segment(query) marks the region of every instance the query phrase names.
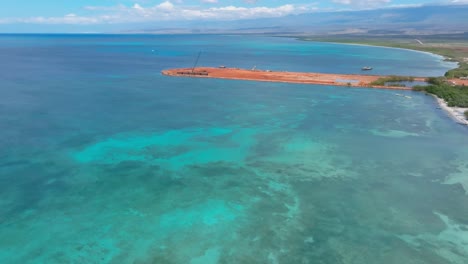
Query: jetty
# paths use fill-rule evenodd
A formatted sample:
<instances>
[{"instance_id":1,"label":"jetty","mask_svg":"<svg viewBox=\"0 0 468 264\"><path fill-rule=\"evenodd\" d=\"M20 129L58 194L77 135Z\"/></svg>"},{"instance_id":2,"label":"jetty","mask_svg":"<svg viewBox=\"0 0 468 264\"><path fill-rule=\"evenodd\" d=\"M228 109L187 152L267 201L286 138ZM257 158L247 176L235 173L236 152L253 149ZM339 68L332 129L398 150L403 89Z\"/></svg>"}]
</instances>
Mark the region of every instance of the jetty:
<instances>
[{"instance_id":1,"label":"jetty","mask_svg":"<svg viewBox=\"0 0 468 264\"><path fill-rule=\"evenodd\" d=\"M391 86L386 86L372 85L371 83L381 78L388 77L387 76L356 74L337 74L323 73L301 72L272 71L270 70L260 70L255 67L251 69L230 68L223 66L218 67L210 67L184 68L163 70L162 74L169 76L183 77L204 78L229 79L234 80L244 80L270 82L276 82L327 85L370 88L401 90L411 90L411 87ZM414 78L414 81L425 81L425 78L421 77L419 78Z\"/></svg>"}]
</instances>

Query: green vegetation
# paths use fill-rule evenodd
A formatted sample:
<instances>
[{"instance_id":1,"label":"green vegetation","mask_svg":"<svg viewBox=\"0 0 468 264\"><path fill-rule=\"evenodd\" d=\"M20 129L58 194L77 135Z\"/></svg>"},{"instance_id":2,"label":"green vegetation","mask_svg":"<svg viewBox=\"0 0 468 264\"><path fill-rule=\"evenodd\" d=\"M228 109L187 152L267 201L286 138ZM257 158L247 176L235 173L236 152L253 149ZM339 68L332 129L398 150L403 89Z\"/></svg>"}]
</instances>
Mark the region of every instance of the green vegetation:
<instances>
[{"instance_id":1,"label":"green vegetation","mask_svg":"<svg viewBox=\"0 0 468 264\"><path fill-rule=\"evenodd\" d=\"M454 86L447 82L448 79L464 77L468 77L468 34L445 34L420 36L400 35L360 35L356 34L342 35L312 36L314 37L300 37L301 40L310 41L337 42L337 43L358 44L408 49L422 51L440 55L444 57L446 61L458 62L458 68L450 70L442 77L431 77L426 80L430 85L424 86L415 86L412 90L419 91L423 91L437 96L445 100L450 107L468 107L468 87L462 86ZM391 77L381 78L370 84L375 85L384 85L387 83L406 81L412 81L412 77L407 77L389 76ZM468 110L464 114L468 120Z\"/></svg>"},{"instance_id":2,"label":"green vegetation","mask_svg":"<svg viewBox=\"0 0 468 264\"><path fill-rule=\"evenodd\" d=\"M415 81L414 80L414 77L396 76L390 76L386 77L382 77L375 81L370 83L372 85L384 86L385 85L388 83L392 83L392 86L399 86L403 87L406 85L402 84L398 84L398 82L406 81L411 82Z\"/></svg>"},{"instance_id":3,"label":"green vegetation","mask_svg":"<svg viewBox=\"0 0 468 264\"><path fill-rule=\"evenodd\" d=\"M435 95L443 99L447 102L448 106L455 107L464 107L464 108L468 107L468 87L464 86L453 86L446 83L442 83L444 84L436 85L432 84L427 86L417 86L413 87L413 90L418 91L424 91Z\"/></svg>"},{"instance_id":4,"label":"green vegetation","mask_svg":"<svg viewBox=\"0 0 468 264\"><path fill-rule=\"evenodd\" d=\"M468 119L468 110L464 112L466 119Z\"/></svg>"},{"instance_id":5,"label":"green vegetation","mask_svg":"<svg viewBox=\"0 0 468 264\"><path fill-rule=\"evenodd\" d=\"M426 82L433 85L441 85L446 84L447 80L445 77L430 77L426 79Z\"/></svg>"},{"instance_id":6,"label":"green vegetation","mask_svg":"<svg viewBox=\"0 0 468 264\"><path fill-rule=\"evenodd\" d=\"M467 77L468 75L468 63L464 62L459 62L459 67L455 69L450 70L444 74L448 78L454 78Z\"/></svg>"}]
</instances>

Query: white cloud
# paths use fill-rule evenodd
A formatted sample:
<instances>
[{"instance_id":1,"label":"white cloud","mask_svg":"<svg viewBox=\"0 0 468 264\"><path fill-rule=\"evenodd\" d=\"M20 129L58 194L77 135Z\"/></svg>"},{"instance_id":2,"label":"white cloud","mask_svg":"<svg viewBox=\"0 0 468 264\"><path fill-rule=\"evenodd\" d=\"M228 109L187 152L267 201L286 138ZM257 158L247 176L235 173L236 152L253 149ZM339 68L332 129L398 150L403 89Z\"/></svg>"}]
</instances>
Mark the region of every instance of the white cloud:
<instances>
[{"instance_id":1,"label":"white cloud","mask_svg":"<svg viewBox=\"0 0 468 264\"><path fill-rule=\"evenodd\" d=\"M33 17L29 18L9 19L5 19L2 21L0 23L6 24L13 23L18 23L41 24L95 24L104 19L104 17L100 18L87 17L83 17L74 15L66 15L62 17Z\"/></svg>"},{"instance_id":2,"label":"white cloud","mask_svg":"<svg viewBox=\"0 0 468 264\"><path fill-rule=\"evenodd\" d=\"M389 8L404 8L421 7L425 5L423 4L396 4L387 6Z\"/></svg>"},{"instance_id":3,"label":"white cloud","mask_svg":"<svg viewBox=\"0 0 468 264\"><path fill-rule=\"evenodd\" d=\"M38 17L1 19L0 23L29 23L52 24L103 24L154 21L196 20L223 20L246 19L264 17L278 17L292 14L303 13L316 9L304 5L300 6L288 4L275 7L246 7L232 6L212 7L206 8L174 4L170 1L166 1L153 6L145 7L137 3L130 7L124 5L110 6L87 6L83 8L90 15L84 16L73 14L65 15L62 17Z\"/></svg>"},{"instance_id":4,"label":"white cloud","mask_svg":"<svg viewBox=\"0 0 468 264\"><path fill-rule=\"evenodd\" d=\"M174 6L171 2L167 1L164 2L156 6L155 8L163 11L170 11L174 10Z\"/></svg>"},{"instance_id":5,"label":"white cloud","mask_svg":"<svg viewBox=\"0 0 468 264\"><path fill-rule=\"evenodd\" d=\"M282 16L293 13L298 10L292 5L288 4L274 8L262 7L254 7L250 8L242 7L229 6L217 8L210 8L209 11L204 14L213 18L213 16L223 15L224 17L239 18L249 18L258 16L267 17L277 17Z\"/></svg>"},{"instance_id":6,"label":"white cloud","mask_svg":"<svg viewBox=\"0 0 468 264\"><path fill-rule=\"evenodd\" d=\"M218 3L218 0L201 0L201 2L205 3L214 4Z\"/></svg>"},{"instance_id":7,"label":"white cloud","mask_svg":"<svg viewBox=\"0 0 468 264\"><path fill-rule=\"evenodd\" d=\"M143 10L143 8L138 4L134 4L132 8L138 10Z\"/></svg>"},{"instance_id":8,"label":"white cloud","mask_svg":"<svg viewBox=\"0 0 468 264\"><path fill-rule=\"evenodd\" d=\"M83 9L90 11L121 11L127 9L127 8L125 5L121 4L114 6L85 6ZM134 4L133 7L134 8L139 6L138 4Z\"/></svg>"},{"instance_id":9,"label":"white cloud","mask_svg":"<svg viewBox=\"0 0 468 264\"><path fill-rule=\"evenodd\" d=\"M332 0L332 2L340 4L356 6L361 7L374 7L379 6L390 3L392 1L390 0Z\"/></svg>"}]
</instances>

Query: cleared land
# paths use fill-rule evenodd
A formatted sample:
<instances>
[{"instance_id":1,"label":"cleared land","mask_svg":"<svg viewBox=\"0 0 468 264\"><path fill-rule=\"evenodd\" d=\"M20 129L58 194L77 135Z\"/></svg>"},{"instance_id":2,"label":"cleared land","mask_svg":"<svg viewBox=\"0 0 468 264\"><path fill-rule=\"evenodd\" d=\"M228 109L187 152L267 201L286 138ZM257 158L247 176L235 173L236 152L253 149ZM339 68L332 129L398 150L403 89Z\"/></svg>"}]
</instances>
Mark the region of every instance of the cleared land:
<instances>
[{"instance_id":1,"label":"cleared land","mask_svg":"<svg viewBox=\"0 0 468 264\"><path fill-rule=\"evenodd\" d=\"M264 70L251 70L235 68L224 68L198 67L192 72L192 68L171 69L162 71L163 75L186 77L209 78L261 81L310 84L329 85L353 87L362 87L384 89L407 90L413 89L409 87L392 86L372 85L372 83L385 76L370 75L338 74L316 73L294 72L262 71ZM425 81L425 78L414 78L415 81Z\"/></svg>"}]
</instances>

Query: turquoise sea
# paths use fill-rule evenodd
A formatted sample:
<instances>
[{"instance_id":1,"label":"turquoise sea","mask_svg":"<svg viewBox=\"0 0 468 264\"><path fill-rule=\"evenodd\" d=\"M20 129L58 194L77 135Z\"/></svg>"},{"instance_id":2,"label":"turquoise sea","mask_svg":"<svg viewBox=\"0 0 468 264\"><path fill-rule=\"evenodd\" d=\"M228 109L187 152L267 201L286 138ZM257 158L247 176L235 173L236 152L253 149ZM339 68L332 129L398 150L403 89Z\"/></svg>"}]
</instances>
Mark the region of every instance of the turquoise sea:
<instances>
[{"instance_id":1,"label":"turquoise sea","mask_svg":"<svg viewBox=\"0 0 468 264\"><path fill-rule=\"evenodd\" d=\"M190 67L201 50L200 65L269 69L273 70L359 73L362 66L373 66L375 74L399 74L419 76L441 75L453 65L434 55L406 50L298 41L294 39L246 36L183 35L179 36L111 35L0 35L0 263L169 263L210 264L214 263L423 264L468 264L468 128L458 125L438 108L433 97L414 92L400 92L412 98L396 96L394 91L278 83L166 77L160 74L161 70L174 67Z\"/></svg>"}]
</instances>

